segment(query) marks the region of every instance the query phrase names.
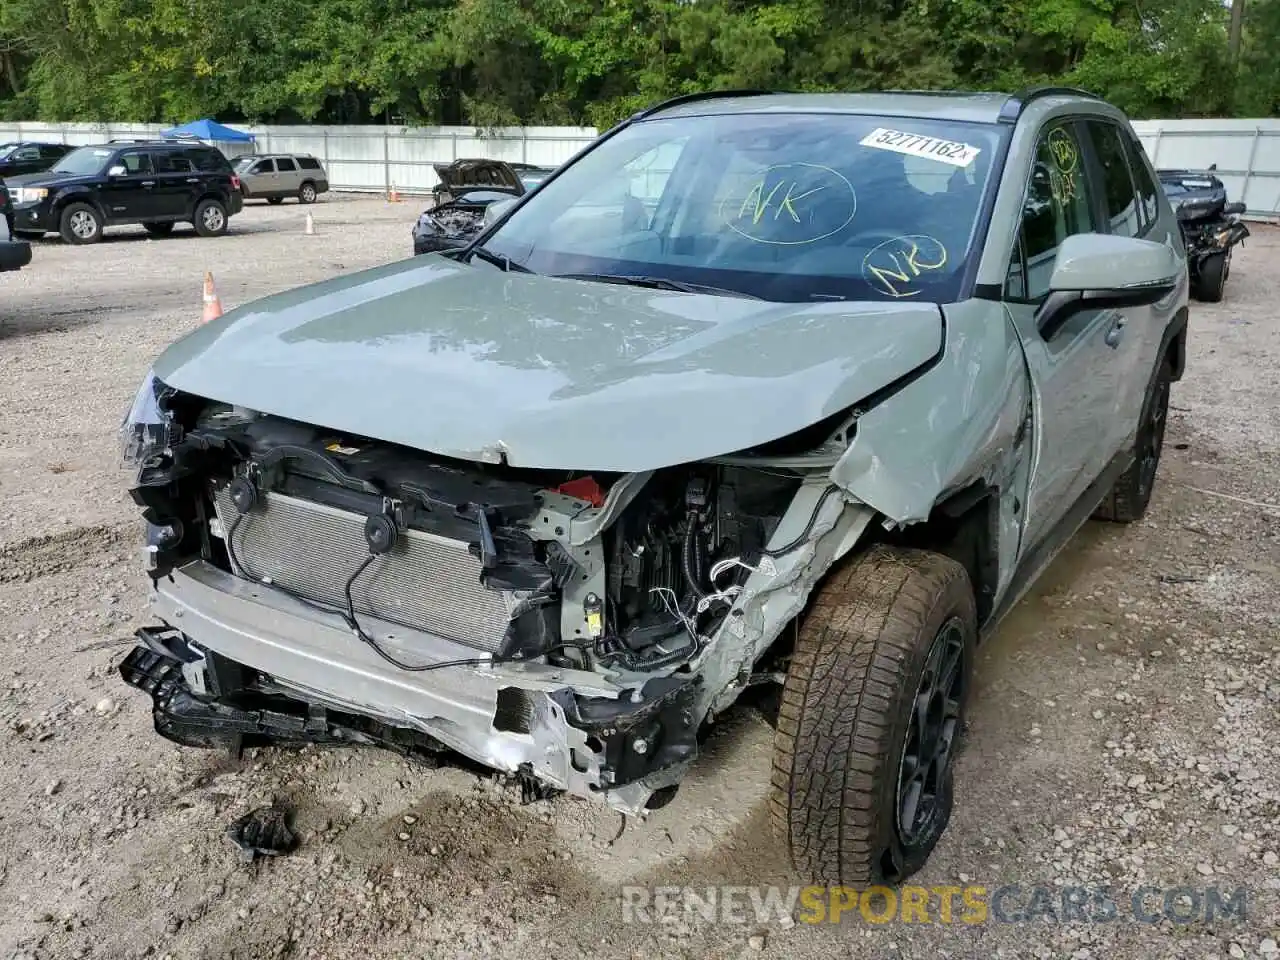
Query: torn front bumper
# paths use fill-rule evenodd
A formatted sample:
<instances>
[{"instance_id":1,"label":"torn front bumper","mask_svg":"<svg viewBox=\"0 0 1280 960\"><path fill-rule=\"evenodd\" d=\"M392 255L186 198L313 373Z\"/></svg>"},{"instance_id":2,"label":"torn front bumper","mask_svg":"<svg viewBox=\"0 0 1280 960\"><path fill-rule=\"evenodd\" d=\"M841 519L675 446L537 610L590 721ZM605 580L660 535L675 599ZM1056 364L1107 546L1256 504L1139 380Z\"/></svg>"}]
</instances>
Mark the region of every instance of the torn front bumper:
<instances>
[{"instance_id":1,"label":"torn front bumper","mask_svg":"<svg viewBox=\"0 0 1280 960\"><path fill-rule=\"evenodd\" d=\"M158 580L150 604L158 617L180 635L190 661L181 669L197 699L216 703L217 679L207 676L206 652L260 674L299 703L375 720L391 728L416 731L492 769L530 776L545 785L583 796L601 795L615 808L632 814L644 808L653 792L678 780L694 751L695 715L690 709L697 681L659 677L640 686L619 686L596 674L533 663L446 667L411 673L389 664L353 635L341 618L197 560ZM422 664L475 659L475 648L366 617L361 624L392 656ZM313 734L328 736L312 711ZM163 734L160 703L157 698L157 729ZM157 696L144 682L129 682Z\"/></svg>"}]
</instances>

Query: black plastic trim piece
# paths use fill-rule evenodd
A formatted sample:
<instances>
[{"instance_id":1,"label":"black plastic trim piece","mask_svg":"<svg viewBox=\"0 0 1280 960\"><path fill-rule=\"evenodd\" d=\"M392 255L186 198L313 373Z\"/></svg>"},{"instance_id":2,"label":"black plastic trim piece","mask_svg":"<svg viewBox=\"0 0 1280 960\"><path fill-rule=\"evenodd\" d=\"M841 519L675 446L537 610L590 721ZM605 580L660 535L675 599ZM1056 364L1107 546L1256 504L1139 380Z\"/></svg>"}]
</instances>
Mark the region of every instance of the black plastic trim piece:
<instances>
[{"instance_id":1,"label":"black plastic trim piece","mask_svg":"<svg viewBox=\"0 0 1280 960\"><path fill-rule=\"evenodd\" d=\"M980 640L989 637L1004 617L1017 603L1066 544L1089 518L1098 505L1133 461L1133 451L1129 449L1121 452L1108 464L1057 523L1027 550L1018 563L999 605L980 627Z\"/></svg>"},{"instance_id":2,"label":"black plastic trim piece","mask_svg":"<svg viewBox=\"0 0 1280 960\"><path fill-rule=\"evenodd\" d=\"M674 97L653 105L634 114L631 119L636 120L648 117L666 109L676 106L705 100L757 96L768 96L777 92L760 89L746 88L710 91L703 91Z\"/></svg>"},{"instance_id":3,"label":"black plastic trim piece","mask_svg":"<svg viewBox=\"0 0 1280 960\"><path fill-rule=\"evenodd\" d=\"M1087 90L1065 86L1045 85L1030 87L1011 95L999 111L998 121L1004 123L1016 123L1024 108L1037 99L1049 96L1071 96L1087 98L1094 101L1102 99L1097 95Z\"/></svg>"}]
</instances>

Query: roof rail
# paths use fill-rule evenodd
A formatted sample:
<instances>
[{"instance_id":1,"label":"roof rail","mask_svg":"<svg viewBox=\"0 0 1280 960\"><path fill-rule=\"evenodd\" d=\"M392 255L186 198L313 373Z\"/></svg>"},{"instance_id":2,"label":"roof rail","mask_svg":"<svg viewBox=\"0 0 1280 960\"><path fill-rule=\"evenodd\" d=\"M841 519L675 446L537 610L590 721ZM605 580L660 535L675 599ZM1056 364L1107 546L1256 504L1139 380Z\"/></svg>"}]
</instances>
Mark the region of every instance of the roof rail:
<instances>
[{"instance_id":1,"label":"roof rail","mask_svg":"<svg viewBox=\"0 0 1280 960\"><path fill-rule=\"evenodd\" d=\"M665 109L676 106L705 100L736 97L761 96L771 95L772 91L748 88L724 90L705 91L677 96L655 104L632 115L631 120L644 118Z\"/></svg>"},{"instance_id":2,"label":"roof rail","mask_svg":"<svg viewBox=\"0 0 1280 960\"><path fill-rule=\"evenodd\" d=\"M974 90L975 91L947 89L907 89L891 88L864 91L868 93L921 96L948 97L1002 96L1008 96L994 91ZM858 91L847 91L851 93Z\"/></svg>"},{"instance_id":3,"label":"roof rail","mask_svg":"<svg viewBox=\"0 0 1280 960\"><path fill-rule=\"evenodd\" d=\"M1005 123L1015 123L1023 109L1036 99L1051 96L1074 96L1097 100L1101 99L1098 95L1083 89L1057 85L1041 85L1030 87L1011 95L999 111L998 120Z\"/></svg>"},{"instance_id":4,"label":"roof rail","mask_svg":"<svg viewBox=\"0 0 1280 960\"><path fill-rule=\"evenodd\" d=\"M135 137L113 138L106 142L110 143L166 143L181 142L188 139L183 137L143 136L145 137Z\"/></svg>"}]
</instances>

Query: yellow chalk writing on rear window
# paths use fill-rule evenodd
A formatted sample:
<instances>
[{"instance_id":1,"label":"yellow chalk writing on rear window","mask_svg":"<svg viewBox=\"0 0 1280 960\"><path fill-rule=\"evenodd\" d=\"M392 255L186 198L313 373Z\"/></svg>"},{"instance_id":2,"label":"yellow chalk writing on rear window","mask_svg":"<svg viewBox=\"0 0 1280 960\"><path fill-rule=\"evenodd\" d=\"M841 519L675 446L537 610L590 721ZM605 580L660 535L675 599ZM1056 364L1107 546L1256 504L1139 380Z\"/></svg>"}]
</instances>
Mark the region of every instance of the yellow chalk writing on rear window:
<instances>
[{"instance_id":1,"label":"yellow chalk writing on rear window","mask_svg":"<svg viewBox=\"0 0 1280 960\"><path fill-rule=\"evenodd\" d=\"M959 167L969 167L980 152L981 148L961 142L886 128L876 128L859 142L863 146L931 159Z\"/></svg>"}]
</instances>

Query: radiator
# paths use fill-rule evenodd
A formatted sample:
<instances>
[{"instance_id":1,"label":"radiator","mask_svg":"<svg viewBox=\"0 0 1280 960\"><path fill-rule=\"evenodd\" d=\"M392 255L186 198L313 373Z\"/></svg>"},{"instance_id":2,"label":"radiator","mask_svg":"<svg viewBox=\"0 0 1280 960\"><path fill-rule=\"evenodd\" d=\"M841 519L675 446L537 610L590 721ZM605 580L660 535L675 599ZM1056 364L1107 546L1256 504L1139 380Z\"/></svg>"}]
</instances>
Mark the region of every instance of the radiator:
<instances>
[{"instance_id":1,"label":"radiator","mask_svg":"<svg viewBox=\"0 0 1280 960\"><path fill-rule=\"evenodd\" d=\"M375 559L354 583L351 593L356 612L451 639L485 651L498 651L509 623L508 601L502 592L485 588L480 582L481 562L470 554L466 543L417 531L401 530L394 550ZM265 579L315 602L345 609L344 587L349 577L368 556L363 515L279 493L266 493L235 527L233 547L240 574L259 581ZM225 486L215 493L215 505L225 536L239 515Z\"/></svg>"}]
</instances>

